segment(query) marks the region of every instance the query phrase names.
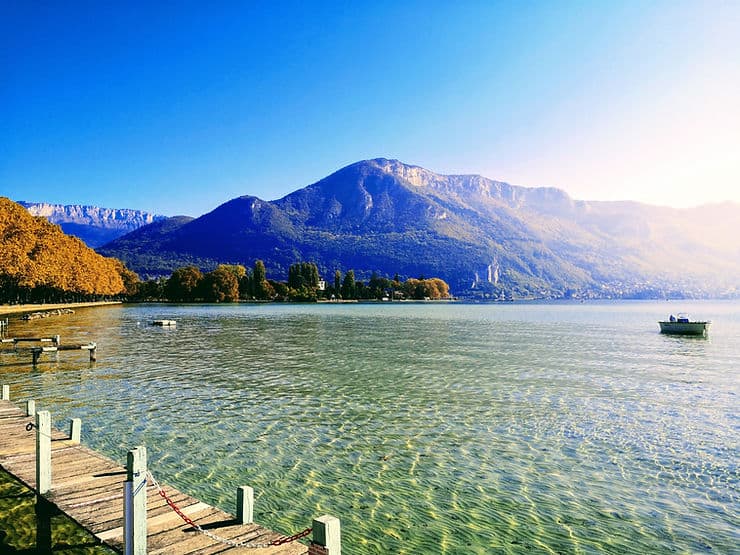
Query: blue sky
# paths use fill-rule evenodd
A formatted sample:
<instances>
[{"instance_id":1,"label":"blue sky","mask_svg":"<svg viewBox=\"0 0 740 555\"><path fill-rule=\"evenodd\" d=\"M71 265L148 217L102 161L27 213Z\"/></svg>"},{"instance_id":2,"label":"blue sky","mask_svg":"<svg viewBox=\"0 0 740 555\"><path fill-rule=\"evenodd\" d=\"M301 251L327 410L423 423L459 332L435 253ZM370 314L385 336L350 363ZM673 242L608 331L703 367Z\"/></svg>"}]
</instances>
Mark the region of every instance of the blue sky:
<instances>
[{"instance_id":1,"label":"blue sky","mask_svg":"<svg viewBox=\"0 0 740 555\"><path fill-rule=\"evenodd\" d=\"M250 193L270 201L311 183L354 161L377 157L395 158L441 173L475 173L521 186L556 186L579 199L628 199L680 207L740 198L740 2L705 1L575 2L244 2L1 2L0 7L0 195L20 200L135 208L166 214L199 215L234 197Z\"/></svg>"}]
</instances>

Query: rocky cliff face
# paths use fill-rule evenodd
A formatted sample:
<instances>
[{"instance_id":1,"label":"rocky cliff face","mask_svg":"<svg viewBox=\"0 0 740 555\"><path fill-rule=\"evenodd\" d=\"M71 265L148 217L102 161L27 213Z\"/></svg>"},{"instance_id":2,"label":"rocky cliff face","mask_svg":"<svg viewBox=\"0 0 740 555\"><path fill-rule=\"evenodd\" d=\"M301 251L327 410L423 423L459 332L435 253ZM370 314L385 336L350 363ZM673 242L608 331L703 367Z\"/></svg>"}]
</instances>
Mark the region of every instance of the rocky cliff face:
<instances>
[{"instance_id":1,"label":"rocky cliff face","mask_svg":"<svg viewBox=\"0 0 740 555\"><path fill-rule=\"evenodd\" d=\"M97 247L148 224L164 219L164 217L140 210L103 208L95 206L67 205L27 202L19 201L32 215L44 217L52 223L59 225L67 233L78 237L91 247Z\"/></svg>"}]
</instances>

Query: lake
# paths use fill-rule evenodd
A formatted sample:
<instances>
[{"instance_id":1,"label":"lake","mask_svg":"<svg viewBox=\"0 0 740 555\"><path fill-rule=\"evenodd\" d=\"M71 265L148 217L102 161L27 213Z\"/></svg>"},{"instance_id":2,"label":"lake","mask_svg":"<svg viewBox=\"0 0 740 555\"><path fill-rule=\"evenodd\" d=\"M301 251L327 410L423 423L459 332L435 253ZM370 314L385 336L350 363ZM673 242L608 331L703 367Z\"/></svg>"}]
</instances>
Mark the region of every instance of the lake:
<instances>
[{"instance_id":1,"label":"lake","mask_svg":"<svg viewBox=\"0 0 740 555\"><path fill-rule=\"evenodd\" d=\"M237 486L255 487L255 520L289 535L310 525L312 518L328 513L341 518L345 554L598 553L736 553L740 544L740 402L740 302L631 302L466 304L460 303L162 305L131 305L79 310L73 315L28 322L10 319L10 335L60 334L63 342L98 342L98 362L90 363L86 352L45 355L34 370L28 353L5 346L0 353L0 382L9 384L15 401L32 398L64 429L70 417L82 417L84 443L122 462L132 446L147 445L150 469L158 479L233 513ZM714 321L708 339L659 335L657 321L681 310ZM176 319L174 330L149 326L153 319Z\"/></svg>"}]
</instances>

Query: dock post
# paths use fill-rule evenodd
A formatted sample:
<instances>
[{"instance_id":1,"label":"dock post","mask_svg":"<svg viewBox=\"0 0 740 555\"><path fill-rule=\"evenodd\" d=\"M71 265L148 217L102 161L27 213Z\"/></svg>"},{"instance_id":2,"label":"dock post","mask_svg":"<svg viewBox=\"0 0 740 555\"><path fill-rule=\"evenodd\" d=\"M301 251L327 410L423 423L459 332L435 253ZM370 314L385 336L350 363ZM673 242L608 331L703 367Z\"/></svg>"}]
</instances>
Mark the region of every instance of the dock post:
<instances>
[{"instance_id":1,"label":"dock post","mask_svg":"<svg viewBox=\"0 0 740 555\"><path fill-rule=\"evenodd\" d=\"M96 360L96 351L97 347L96 344L93 344L93 346L89 351L89 357L90 362L95 362Z\"/></svg>"},{"instance_id":2,"label":"dock post","mask_svg":"<svg viewBox=\"0 0 740 555\"><path fill-rule=\"evenodd\" d=\"M59 346L61 342L60 339L60 335L56 335L51 339L53 339L53 343L55 346Z\"/></svg>"},{"instance_id":3,"label":"dock post","mask_svg":"<svg viewBox=\"0 0 740 555\"><path fill-rule=\"evenodd\" d=\"M40 348L32 348L32 362L33 366L36 366L40 355L42 353L42 349Z\"/></svg>"},{"instance_id":4,"label":"dock post","mask_svg":"<svg viewBox=\"0 0 740 555\"><path fill-rule=\"evenodd\" d=\"M53 554L52 529L51 521L52 517L59 513L58 509L52 503L41 496L37 494L35 503L36 523L36 552L40 554Z\"/></svg>"},{"instance_id":5,"label":"dock post","mask_svg":"<svg viewBox=\"0 0 740 555\"><path fill-rule=\"evenodd\" d=\"M2 400L10 401L10 386L8 385L2 385Z\"/></svg>"},{"instance_id":6,"label":"dock post","mask_svg":"<svg viewBox=\"0 0 740 555\"><path fill-rule=\"evenodd\" d=\"M127 457L127 483L124 487L124 554L129 555L146 555L147 548L146 506L147 500L146 482L147 472L146 447L139 446L128 452Z\"/></svg>"},{"instance_id":7,"label":"dock post","mask_svg":"<svg viewBox=\"0 0 740 555\"><path fill-rule=\"evenodd\" d=\"M70 439L72 443L77 444L81 443L81 419L77 418L70 419Z\"/></svg>"},{"instance_id":8,"label":"dock post","mask_svg":"<svg viewBox=\"0 0 740 555\"><path fill-rule=\"evenodd\" d=\"M312 542L309 548L308 555L341 555L341 539L340 522L338 518L328 515L324 515L313 520L312 527Z\"/></svg>"},{"instance_id":9,"label":"dock post","mask_svg":"<svg viewBox=\"0 0 740 555\"><path fill-rule=\"evenodd\" d=\"M36 488L39 495L47 493L51 488L51 416L49 411L40 411L36 413Z\"/></svg>"},{"instance_id":10,"label":"dock post","mask_svg":"<svg viewBox=\"0 0 740 555\"><path fill-rule=\"evenodd\" d=\"M251 524L253 521L254 491L252 487L248 486L242 486L237 489L237 519L240 524Z\"/></svg>"},{"instance_id":11,"label":"dock post","mask_svg":"<svg viewBox=\"0 0 740 555\"><path fill-rule=\"evenodd\" d=\"M34 416L36 415L35 402L34 400L27 400L26 405L26 415L29 416Z\"/></svg>"}]
</instances>

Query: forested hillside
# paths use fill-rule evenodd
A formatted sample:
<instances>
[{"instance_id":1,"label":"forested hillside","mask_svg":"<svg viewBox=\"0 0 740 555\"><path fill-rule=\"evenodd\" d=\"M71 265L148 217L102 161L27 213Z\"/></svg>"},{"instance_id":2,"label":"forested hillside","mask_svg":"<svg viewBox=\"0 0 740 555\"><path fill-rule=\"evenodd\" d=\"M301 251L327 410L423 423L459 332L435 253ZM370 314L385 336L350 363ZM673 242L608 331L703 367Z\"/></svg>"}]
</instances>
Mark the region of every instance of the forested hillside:
<instances>
[{"instance_id":1,"label":"forested hillside","mask_svg":"<svg viewBox=\"0 0 740 555\"><path fill-rule=\"evenodd\" d=\"M86 246L80 239L66 235L58 226L50 223L43 217L34 217L20 205L6 198L0 197L0 302L32 302L98 298L118 295L126 292L126 284L136 280L136 275L127 270L120 261L102 256Z\"/></svg>"}]
</instances>

